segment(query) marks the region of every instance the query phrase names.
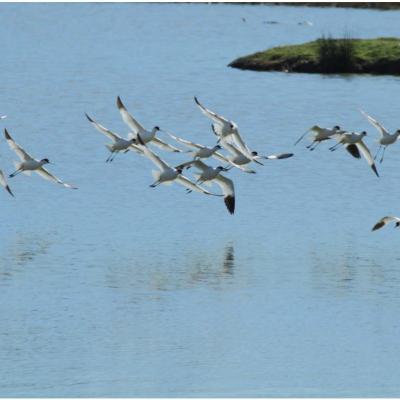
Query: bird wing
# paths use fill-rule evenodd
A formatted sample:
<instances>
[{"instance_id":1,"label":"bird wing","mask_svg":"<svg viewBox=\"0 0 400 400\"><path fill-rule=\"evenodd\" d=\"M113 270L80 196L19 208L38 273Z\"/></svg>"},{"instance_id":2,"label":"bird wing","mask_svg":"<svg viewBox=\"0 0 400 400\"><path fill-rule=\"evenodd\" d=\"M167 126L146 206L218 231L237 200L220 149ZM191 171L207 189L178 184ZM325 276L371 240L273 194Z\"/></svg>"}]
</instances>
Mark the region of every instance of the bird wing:
<instances>
[{"instance_id":1,"label":"bird wing","mask_svg":"<svg viewBox=\"0 0 400 400\"><path fill-rule=\"evenodd\" d=\"M190 180L184 176L180 175L178 175L176 179L174 181L186 187L191 190L194 190L201 193L208 195L219 196L223 196L221 195L212 193L204 189Z\"/></svg>"},{"instance_id":2,"label":"bird wing","mask_svg":"<svg viewBox=\"0 0 400 400\"><path fill-rule=\"evenodd\" d=\"M23 161L33 160L34 158L27 153L24 149L15 142L9 134L6 128L4 131L5 137L11 149L15 151L18 157Z\"/></svg>"},{"instance_id":3,"label":"bird wing","mask_svg":"<svg viewBox=\"0 0 400 400\"><path fill-rule=\"evenodd\" d=\"M184 168L190 166L194 166L200 170L204 172L205 171L210 167L200 160L190 160L190 161L183 163L177 166L176 168Z\"/></svg>"},{"instance_id":4,"label":"bird wing","mask_svg":"<svg viewBox=\"0 0 400 400\"><path fill-rule=\"evenodd\" d=\"M235 156L239 156L244 155L238 148L230 143L225 139L222 139L220 142L221 146ZM245 156L247 157L246 154Z\"/></svg>"},{"instance_id":5,"label":"bird wing","mask_svg":"<svg viewBox=\"0 0 400 400\"><path fill-rule=\"evenodd\" d=\"M259 158L271 160L284 159L292 157L295 154L291 153L281 153L277 154L273 154L268 156L258 156L254 157L255 159Z\"/></svg>"},{"instance_id":6,"label":"bird wing","mask_svg":"<svg viewBox=\"0 0 400 400\"><path fill-rule=\"evenodd\" d=\"M181 152L181 150L167 143L156 137L155 137L148 143L155 145L161 149L173 152Z\"/></svg>"},{"instance_id":7,"label":"bird wing","mask_svg":"<svg viewBox=\"0 0 400 400\"><path fill-rule=\"evenodd\" d=\"M65 183L55 176L53 175L43 167L40 168L33 171L36 172L45 179L48 180L53 181L62 185L67 188L74 189L78 189L78 188L66 183Z\"/></svg>"},{"instance_id":8,"label":"bird wing","mask_svg":"<svg viewBox=\"0 0 400 400\"><path fill-rule=\"evenodd\" d=\"M6 179L2 170L0 170L0 183L8 192L8 193L14 197L14 195L11 190L7 183Z\"/></svg>"},{"instance_id":9,"label":"bird wing","mask_svg":"<svg viewBox=\"0 0 400 400\"><path fill-rule=\"evenodd\" d=\"M220 124L228 124L231 122L227 120L227 119L208 109L201 104L198 100L196 96L195 95L194 99L196 103L203 113L205 115L209 118L213 120L215 123Z\"/></svg>"},{"instance_id":10,"label":"bird wing","mask_svg":"<svg viewBox=\"0 0 400 400\"><path fill-rule=\"evenodd\" d=\"M237 129L232 133L234 141L238 146L241 151L247 156L253 157L252 156L250 148L245 144Z\"/></svg>"},{"instance_id":11,"label":"bird wing","mask_svg":"<svg viewBox=\"0 0 400 400\"><path fill-rule=\"evenodd\" d=\"M346 149L352 156L356 158L360 158L361 156L357 146L355 144L351 144L347 143L344 145Z\"/></svg>"},{"instance_id":12,"label":"bird wing","mask_svg":"<svg viewBox=\"0 0 400 400\"><path fill-rule=\"evenodd\" d=\"M166 132L170 137L179 142L187 146L199 149L203 149L205 146L198 144L195 143L185 139L180 138L168 132Z\"/></svg>"},{"instance_id":13,"label":"bird wing","mask_svg":"<svg viewBox=\"0 0 400 400\"><path fill-rule=\"evenodd\" d=\"M386 216L384 217L376 223L372 229L372 231L374 231L381 228L392 221L395 221L400 222L400 218L392 216Z\"/></svg>"},{"instance_id":14,"label":"bird wing","mask_svg":"<svg viewBox=\"0 0 400 400\"><path fill-rule=\"evenodd\" d=\"M362 140L356 143L356 144L359 150L363 155L374 172L379 178L379 176L373 158L368 148Z\"/></svg>"},{"instance_id":15,"label":"bird wing","mask_svg":"<svg viewBox=\"0 0 400 400\"><path fill-rule=\"evenodd\" d=\"M219 173L216 178L212 180L219 185L224 195L224 201L227 208L230 213L233 214L235 209L235 200L234 185L232 180L223 176Z\"/></svg>"},{"instance_id":16,"label":"bird wing","mask_svg":"<svg viewBox=\"0 0 400 400\"><path fill-rule=\"evenodd\" d=\"M145 145L140 136L141 135L138 135L138 139L140 144L138 147L143 151L144 155L152 161L161 171L171 168L171 167L156 154Z\"/></svg>"},{"instance_id":17,"label":"bird wing","mask_svg":"<svg viewBox=\"0 0 400 400\"><path fill-rule=\"evenodd\" d=\"M141 133L146 131L144 127L136 120L133 117L127 110L125 106L123 104L119 96L117 98L117 106L123 120L133 132L137 133Z\"/></svg>"},{"instance_id":18,"label":"bird wing","mask_svg":"<svg viewBox=\"0 0 400 400\"><path fill-rule=\"evenodd\" d=\"M243 165L240 165L236 164L221 154L217 152L216 152L211 156L221 161L228 163L233 166L247 173L251 173L253 174L257 172Z\"/></svg>"},{"instance_id":19,"label":"bird wing","mask_svg":"<svg viewBox=\"0 0 400 400\"><path fill-rule=\"evenodd\" d=\"M121 137L117 134L111 131L105 127L98 123L90 117L89 116L89 115L85 113L86 117L97 130L105 135L112 140L121 139Z\"/></svg>"},{"instance_id":20,"label":"bird wing","mask_svg":"<svg viewBox=\"0 0 400 400\"><path fill-rule=\"evenodd\" d=\"M390 134L378 121L370 116L365 112L362 110L359 111L367 118L367 119L378 131L382 137Z\"/></svg>"}]
</instances>

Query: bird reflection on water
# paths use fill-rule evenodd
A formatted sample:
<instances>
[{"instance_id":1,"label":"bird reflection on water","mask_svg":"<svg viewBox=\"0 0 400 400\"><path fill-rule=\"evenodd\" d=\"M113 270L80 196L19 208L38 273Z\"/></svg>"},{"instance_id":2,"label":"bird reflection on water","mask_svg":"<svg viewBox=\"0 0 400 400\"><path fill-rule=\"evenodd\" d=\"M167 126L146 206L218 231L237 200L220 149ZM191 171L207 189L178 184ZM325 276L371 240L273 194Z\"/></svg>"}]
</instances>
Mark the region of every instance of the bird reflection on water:
<instances>
[{"instance_id":1,"label":"bird reflection on water","mask_svg":"<svg viewBox=\"0 0 400 400\"><path fill-rule=\"evenodd\" d=\"M13 241L3 250L2 257L0 261L0 280L9 279L15 274L21 272L23 268L38 257L46 254L51 244L49 240L36 235L32 236L25 234L17 234Z\"/></svg>"},{"instance_id":2,"label":"bird reflection on water","mask_svg":"<svg viewBox=\"0 0 400 400\"><path fill-rule=\"evenodd\" d=\"M192 249L180 257L172 259L164 259L161 257L154 259L145 258L145 261L141 259L136 259L132 264L132 261L126 263L121 260L115 261L107 267L109 272L106 277L106 285L111 288L117 289L124 288L149 288L159 291L171 291L203 286L219 288L233 282L236 265L233 244L229 241L224 247L217 249L202 251L198 249Z\"/></svg>"}]
</instances>

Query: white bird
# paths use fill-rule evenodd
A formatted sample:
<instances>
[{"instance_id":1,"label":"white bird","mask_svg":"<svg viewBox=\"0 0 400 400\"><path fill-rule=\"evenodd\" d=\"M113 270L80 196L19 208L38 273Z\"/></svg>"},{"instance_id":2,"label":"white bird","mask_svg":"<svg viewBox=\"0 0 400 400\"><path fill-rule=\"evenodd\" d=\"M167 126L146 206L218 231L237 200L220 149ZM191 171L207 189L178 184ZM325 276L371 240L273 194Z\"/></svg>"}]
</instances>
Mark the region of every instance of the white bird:
<instances>
[{"instance_id":1,"label":"white bird","mask_svg":"<svg viewBox=\"0 0 400 400\"><path fill-rule=\"evenodd\" d=\"M111 153L109 157L107 158L106 162L110 162L114 160L117 153L121 151L127 152L130 150L135 150L142 153L141 149L135 145L136 141L136 137L132 137L129 139L125 139L120 136L116 133L106 128L92 119L89 115L85 113L86 117L97 130L105 135L114 142L111 144L106 144L106 146Z\"/></svg>"},{"instance_id":2,"label":"white bird","mask_svg":"<svg viewBox=\"0 0 400 400\"><path fill-rule=\"evenodd\" d=\"M158 171L152 171L155 182L149 186L153 188L161 184L169 184L175 182L180 184L184 186L190 190L194 190L204 194L209 195L220 196L207 191L190 180L182 175L183 168L178 167L174 168L169 165L164 161L161 158L148 148L142 140L140 134L138 134L137 138L145 156L151 160L159 169Z\"/></svg>"},{"instance_id":3,"label":"white bird","mask_svg":"<svg viewBox=\"0 0 400 400\"><path fill-rule=\"evenodd\" d=\"M177 148L172 146L164 142L155 135L160 129L157 125L150 131L146 130L127 110L123 104L119 96L117 98L117 106L120 112L121 116L123 120L126 124L136 136L140 134L141 140L145 143L149 142L155 145L164 150L175 152L182 152Z\"/></svg>"},{"instance_id":4,"label":"white bird","mask_svg":"<svg viewBox=\"0 0 400 400\"><path fill-rule=\"evenodd\" d=\"M4 130L5 137L11 149L15 151L15 152L22 162L15 162L17 169L16 171L9 175L9 177L13 177L22 172L26 174L30 175L31 171L35 172L45 179L53 181L71 189L78 189L70 184L65 183L45 169L43 165L51 163L47 158L41 160L37 160L32 157L20 146L16 143L8 133L7 129Z\"/></svg>"},{"instance_id":5,"label":"white bird","mask_svg":"<svg viewBox=\"0 0 400 400\"><path fill-rule=\"evenodd\" d=\"M322 128L317 125L315 125L309 129L300 136L300 138L296 141L294 145L296 145L303 139L305 135L311 131L313 134L312 138L312 143L305 147L312 151L323 141L331 139L331 137L335 134L339 133L343 133L345 132L341 130L339 126L335 126L331 129L327 128Z\"/></svg>"},{"instance_id":6,"label":"white bird","mask_svg":"<svg viewBox=\"0 0 400 400\"><path fill-rule=\"evenodd\" d=\"M372 229L372 231L378 230L379 229L383 227L389 223L393 221L395 221L395 228L400 226L400 218L398 217L390 216L386 216L384 217L376 223Z\"/></svg>"},{"instance_id":7,"label":"white bird","mask_svg":"<svg viewBox=\"0 0 400 400\"><path fill-rule=\"evenodd\" d=\"M0 183L8 192L8 193L14 197L14 195L11 190L8 184L7 183L5 176L2 170L0 170Z\"/></svg>"},{"instance_id":8,"label":"white bird","mask_svg":"<svg viewBox=\"0 0 400 400\"><path fill-rule=\"evenodd\" d=\"M203 113L205 115L213 121L212 128L215 135L219 137L219 141L227 137L228 136L232 135L235 142L239 147L244 154L249 155L251 154L251 151L245 143L239 133L237 124L235 122L228 120L224 117L210 110L205 107L198 101L197 97L194 97L195 102Z\"/></svg>"},{"instance_id":9,"label":"white bird","mask_svg":"<svg viewBox=\"0 0 400 400\"><path fill-rule=\"evenodd\" d=\"M214 155L218 150L222 148L222 146L218 144L211 148L200 144L197 144L188 140L184 139L181 138L174 135L169 132L165 131L170 137L179 142L189 147L197 149L196 151L189 151L192 155L194 159L207 158L208 158Z\"/></svg>"},{"instance_id":10,"label":"white bird","mask_svg":"<svg viewBox=\"0 0 400 400\"><path fill-rule=\"evenodd\" d=\"M373 158L368 148L362 140L362 138L368 134L364 131L359 134L355 133L342 133L334 135L334 136L338 142L337 144L329 148L331 151L335 151L340 145L344 145L355 158L360 158L359 152L361 152L375 174L379 177Z\"/></svg>"},{"instance_id":11,"label":"white bird","mask_svg":"<svg viewBox=\"0 0 400 400\"><path fill-rule=\"evenodd\" d=\"M193 165L201 171L201 174L197 175L197 183L214 182L219 185L223 193L224 197L224 201L227 208L231 215L233 214L235 209L235 197L234 186L233 181L221 175L221 171L227 171L227 169L221 166L214 168L205 164L205 163L199 160L194 160L184 163L178 167L183 168Z\"/></svg>"},{"instance_id":12,"label":"white bird","mask_svg":"<svg viewBox=\"0 0 400 400\"><path fill-rule=\"evenodd\" d=\"M395 133L391 134L376 120L370 116L362 110L360 111L367 119L378 131L380 134L379 140L378 138L379 147L374 157L375 160L383 146L382 157L381 155L380 163L382 163L387 146L388 146L396 142L400 134L400 128Z\"/></svg>"}]
</instances>

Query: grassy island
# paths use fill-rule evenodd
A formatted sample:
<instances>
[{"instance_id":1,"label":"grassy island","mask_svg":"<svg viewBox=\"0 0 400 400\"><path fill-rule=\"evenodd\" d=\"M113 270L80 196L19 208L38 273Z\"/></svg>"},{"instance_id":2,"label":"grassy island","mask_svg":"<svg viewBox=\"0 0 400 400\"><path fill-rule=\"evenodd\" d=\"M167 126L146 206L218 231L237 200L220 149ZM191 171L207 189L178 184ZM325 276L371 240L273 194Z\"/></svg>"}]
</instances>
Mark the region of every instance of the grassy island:
<instances>
[{"instance_id":1,"label":"grassy island","mask_svg":"<svg viewBox=\"0 0 400 400\"><path fill-rule=\"evenodd\" d=\"M336 39L323 37L317 40L298 45L293 45L277 47L239 58L228 65L235 68L262 71L278 71L312 73L360 73L400 75L400 38L354 39L348 38Z\"/></svg>"}]
</instances>

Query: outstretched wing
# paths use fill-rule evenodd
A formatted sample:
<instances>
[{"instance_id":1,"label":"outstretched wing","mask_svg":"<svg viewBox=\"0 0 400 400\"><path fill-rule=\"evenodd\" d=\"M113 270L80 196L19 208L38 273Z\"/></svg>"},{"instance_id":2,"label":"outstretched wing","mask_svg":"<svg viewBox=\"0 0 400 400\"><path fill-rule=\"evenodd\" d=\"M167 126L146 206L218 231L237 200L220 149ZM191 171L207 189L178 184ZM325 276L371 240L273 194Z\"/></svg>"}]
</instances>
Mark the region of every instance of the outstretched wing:
<instances>
[{"instance_id":1,"label":"outstretched wing","mask_svg":"<svg viewBox=\"0 0 400 400\"><path fill-rule=\"evenodd\" d=\"M43 167L40 168L33 171L36 172L45 179L48 180L53 181L64 186L64 187L72 189L78 189L78 188L66 183L65 183L55 176L53 175Z\"/></svg>"},{"instance_id":2,"label":"outstretched wing","mask_svg":"<svg viewBox=\"0 0 400 400\"><path fill-rule=\"evenodd\" d=\"M172 152L181 152L181 150L167 143L156 137L155 137L148 143L155 145L161 149Z\"/></svg>"},{"instance_id":3,"label":"outstretched wing","mask_svg":"<svg viewBox=\"0 0 400 400\"><path fill-rule=\"evenodd\" d=\"M5 137L11 149L15 151L17 155L21 160L22 161L26 161L34 159L20 146L15 142L9 134L6 128L4 131Z\"/></svg>"},{"instance_id":4,"label":"outstretched wing","mask_svg":"<svg viewBox=\"0 0 400 400\"><path fill-rule=\"evenodd\" d=\"M178 175L176 179L174 181L186 187L191 190L194 190L201 193L208 195L219 196L223 196L221 195L215 194L208 191L204 189L190 180L184 176L180 175Z\"/></svg>"},{"instance_id":5,"label":"outstretched wing","mask_svg":"<svg viewBox=\"0 0 400 400\"><path fill-rule=\"evenodd\" d=\"M121 137L117 134L111 131L105 127L98 123L90 117L89 116L86 112L85 114L87 118L95 128L97 130L105 135L112 140L121 139Z\"/></svg>"},{"instance_id":6,"label":"outstretched wing","mask_svg":"<svg viewBox=\"0 0 400 400\"><path fill-rule=\"evenodd\" d=\"M257 172L243 165L239 165L234 163L230 160L218 152L216 152L211 156L221 161L228 163L233 166L247 173L251 173L253 174Z\"/></svg>"},{"instance_id":7,"label":"outstretched wing","mask_svg":"<svg viewBox=\"0 0 400 400\"><path fill-rule=\"evenodd\" d=\"M146 146L140 136L141 135L137 135L140 150L142 150L145 156L148 158L162 171L171 167L151 150Z\"/></svg>"},{"instance_id":8,"label":"outstretched wing","mask_svg":"<svg viewBox=\"0 0 400 400\"><path fill-rule=\"evenodd\" d=\"M14 195L11 190L7 183L6 179L1 169L0 171L0 183L8 192L8 193L14 197Z\"/></svg>"},{"instance_id":9,"label":"outstretched wing","mask_svg":"<svg viewBox=\"0 0 400 400\"><path fill-rule=\"evenodd\" d=\"M199 160L193 160L186 162L179 165L175 168L182 168L188 167L193 165L194 166L200 170L204 172L205 171L209 168L205 163Z\"/></svg>"},{"instance_id":10,"label":"outstretched wing","mask_svg":"<svg viewBox=\"0 0 400 400\"><path fill-rule=\"evenodd\" d=\"M356 143L356 144L359 150L363 155L374 172L379 178L379 176L373 158L368 148L364 143L362 140Z\"/></svg>"},{"instance_id":11,"label":"outstretched wing","mask_svg":"<svg viewBox=\"0 0 400 400\"><path fill-rule=\"evenodd\" d=\"M195 143L185 139L180 138L174 135L169 132L166 132L170 137L179 142L187 146L199 149L203 149L205 146L198 144Z\"/></svg>"},{"instance_id":12,"label":"outstretched wing","mask_svg":"<svg viewBox=\"0 0 400 400\"><path fill-rule=\"evenodd\" d=\"M255 159L259 158L271 160L284 159L292 157L295 154L291 153L281 153L277 154L273 154L268 156L258 156L254 157Z\"/></svg>"},{"instance_id":13,"label":"outstretched wing","mask_svg":"<svg viewBox=\"0 0 400 400\"><path fill-rule=\"evenodd\" d=\"M232 134L233 136L234 141L242 152L247 156L252 157L251 151L249 147L247 146L242 138L239 133L237 129L235 129Z\"/></svg>"},{"instance_id":14,"label":"outstretched wing","mask_svg":"<svg viewBox=\"0 0 400 400\"><path fill-rule=\"evenodd\" d=\"M144 127L135 119L133 117L127 110L125 106L123 104L119 96L117 98L117 106L123 120L130 129L135 133L142 133L146 131Z\"/></svg>"},{"instance_id":15,"label":"outstretched wing","mask_svg":"<svg viewBox=\"0 0 400 400\"><path fill-rule=\"evenodd\" d=\"M400 218L391 216L386 216L384 217L376 223L372 229L372 232L381 228L392 221L397 221L395 222L400 223Z\"/></svg>"},{"instance_id":16,"label":"outstretched wing","mask_svg":"<svg viewBox=\"0 0 400 400\"><path fill-rule=\"evenodd\" d=\"M235 198L234 185L232 180L223 176L220 174L216 175L218 176L212 180L219 185L224 195L224 201L227 208L230 213L233 214L235 209Z\"/></svg>"},{"instance_id":17,"label":"outstretched wing","mask_svg":"<svg viewBox=\"0 0 400 400\"><path fill-rule=\"evenodd\" d=\"M367 114L367 113L360 109L360 111L367 119L378 131L383 138L384 135L388 135L390 134L378 121Z\"/></svg>"},{"instance_id":18,"label":"outstretched wing","mask_svg":"<svg viewBox=\"0 0 400 400\"><path fill-rule=\"evenodd\" d=\"M208 109L201 104L198 100L196 96L195 95L194 99L196 103L203 113L205 115L209 118L213 120L215 123L220 124L230 124L230 123L227 119L220 115Z\"/></svg>"}]
</instances>

